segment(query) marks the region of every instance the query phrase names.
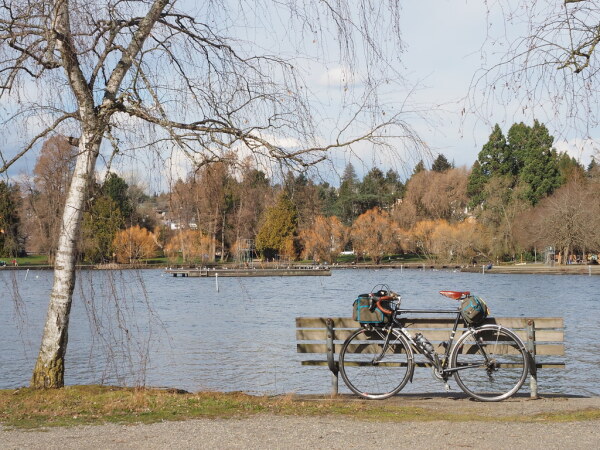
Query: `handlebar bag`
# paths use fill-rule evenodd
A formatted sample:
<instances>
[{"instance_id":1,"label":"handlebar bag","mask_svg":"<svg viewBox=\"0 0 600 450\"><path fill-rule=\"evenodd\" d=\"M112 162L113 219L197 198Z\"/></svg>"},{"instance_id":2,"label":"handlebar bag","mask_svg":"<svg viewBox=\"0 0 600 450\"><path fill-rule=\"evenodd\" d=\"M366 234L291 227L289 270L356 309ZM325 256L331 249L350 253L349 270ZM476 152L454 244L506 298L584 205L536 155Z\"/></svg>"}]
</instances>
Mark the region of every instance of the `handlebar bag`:
<instances>
[{"instance_id":1,"label":"handlebar bag","mask_svg":"<svg viewBox=\"0 0 600 450\"><path fill-rule=\"evenodd\" d=\"M380 310L374 307L372 309L372 297L368 294L360 294L354 302L353 307L353 319L362 324L380 324L385 323L389 320Z\"/></svg>"}]
</instances>

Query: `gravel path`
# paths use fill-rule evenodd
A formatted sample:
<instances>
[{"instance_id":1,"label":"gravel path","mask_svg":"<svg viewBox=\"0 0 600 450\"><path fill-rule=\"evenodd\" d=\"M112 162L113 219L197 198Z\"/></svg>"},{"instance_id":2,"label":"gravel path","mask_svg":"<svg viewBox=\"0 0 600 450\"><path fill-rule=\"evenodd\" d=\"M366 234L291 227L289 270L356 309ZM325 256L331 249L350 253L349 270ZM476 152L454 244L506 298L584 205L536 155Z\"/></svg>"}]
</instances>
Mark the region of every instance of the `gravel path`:
<instances>
[{"instance_id":1,"label":"gravel path","mask_svg":"<svg viewBox=\"0 0 600 450\"><path fill-rule=\"evenodd\" d=\"M122 449L133 448L156 449L170 448L187 449L247 449L254 448L299 449L325 448L330 449L352 449L406 447L413 449L440 448L525 448L530 449L597 448L600 444L600 422L596 421L550 424L465 422L452 424L445 422L429 422L385 424L380 427L373 423L327 417L320 418L268 416L256 416L251 418L241 419L196 420L190 421L127 426L115 425L91 426L30 432L16 431L5 431L0 434L2 441L1 447L8 449L40 448L61 450L72 449Z\"/></svg>"},{"instance_id":2,"label":"gravel path","mask_svg":"<svg viewBox=\"0 0 600 450\"><path fill-rule=\"evenodd\" d=\"M4 449L89 449L93 448L110 449L142 448L147 449L177 448L182 449L238 449L261 448L284 449L363 449L373 446L384 448L409 447L413 449L438 448L524 448L531 449L598 448L600 444L600 420L578 421L559 423L489 422L449 422L443 421L386 423L380 424L330 416L320 417L300 417L259 415L240 419L205 419L180 422L166 422L148 425L106 425L26 431L0 429L0 447ZM493 404L484 404L462 399L436 398L408 399L408 404L438 411L467 411L490 416L519 415L526 416L540 412L580 410L600 407L600 399L550 399L535 401L519 399Z\"/></svg>"}]
</instances>

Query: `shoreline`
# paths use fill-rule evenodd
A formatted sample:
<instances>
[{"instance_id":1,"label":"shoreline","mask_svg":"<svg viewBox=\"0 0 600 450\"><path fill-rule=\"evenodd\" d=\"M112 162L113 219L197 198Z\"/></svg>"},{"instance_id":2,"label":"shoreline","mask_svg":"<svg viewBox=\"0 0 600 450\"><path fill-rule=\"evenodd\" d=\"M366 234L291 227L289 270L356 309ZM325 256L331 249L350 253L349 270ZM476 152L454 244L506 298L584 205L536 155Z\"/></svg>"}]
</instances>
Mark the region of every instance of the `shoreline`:
<instances>
[{"instance_id":1,"label":"shoreline","mask_svg":"<svg viewBox=\"0 0 600 450\"><path fill-rule=\"evenodd\" d=\"M467 266L456 264L436 264L425 262L411 262L403 263L393 262L395 263L373 264L366 263L348 264L339 264L320 266L325 269L336 270L349 270L358 269L381 270L429 270L434 271L449 270L468 273L479 273L487 275L500 274L521 274L532 275L536 274L555 275L600 275L600 265L591 265L581 264L548 266L540 263L529 263L506 265L495 265L488 269L481 265L473 266ZM163 264L106 264L102 265L78 265L77 270L106 270L159 269L167 270L173 266ZM299 267L311 267L307 264L276 264L269 263L261 265L256 264L252 271L269 271L275 269L283 270ZM0 271L29 270L54 270L52 265L20 265L18 266L8 266L0 267ZM239 269L238 264L222 264L214 267L215 270L226 270ZM180 265L176 267L193 267Z\"/></svg>"}]
</instances>

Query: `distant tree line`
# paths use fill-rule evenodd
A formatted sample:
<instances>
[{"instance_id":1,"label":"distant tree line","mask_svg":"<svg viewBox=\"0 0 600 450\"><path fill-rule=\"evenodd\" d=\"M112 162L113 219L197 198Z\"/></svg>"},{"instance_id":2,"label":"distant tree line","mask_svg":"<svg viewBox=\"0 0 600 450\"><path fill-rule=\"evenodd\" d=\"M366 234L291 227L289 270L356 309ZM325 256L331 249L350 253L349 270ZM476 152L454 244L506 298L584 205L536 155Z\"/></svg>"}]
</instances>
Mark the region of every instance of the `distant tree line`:
<instances>
[{"instance_id":1,"label":"distant tree line","mask_svg":"<svg viewBox=\"0 0 600 450\"><path fill-rule=\"evenodd\" d=\"M85 209L79 260L92 263L132 262L164 255L173 261L199 264L241 259L241 255L290 260L302 258L334 263L342 251L352 251L356 258L378 262L391 254L414 253L435 261L461 263L529 258L548 249L561 264L588 258L600 251L600 233L595 225L600 213L600 170L595 160L586 168L564 153L557 152L546 126L536 121L533 125L515 124L505 134L496 124L471 169L455 167L442 153L435 158L429 170L421 160L404 183L396 171L371 168L360 180L352 163L345 167L338 187L314 180L301 173L287 173L280 182L271 180L248 160L239 160L235 155L193 171L172 185L168 193L149 195L139 183L128 183L112 171L93 185L94 192ZM45 141L31 177L19 183L0 182L0 257L15 257L28 252L46 254L52 262L64 199L70 178L75 148L59 135Z\"/></svg>"}]
</instances>

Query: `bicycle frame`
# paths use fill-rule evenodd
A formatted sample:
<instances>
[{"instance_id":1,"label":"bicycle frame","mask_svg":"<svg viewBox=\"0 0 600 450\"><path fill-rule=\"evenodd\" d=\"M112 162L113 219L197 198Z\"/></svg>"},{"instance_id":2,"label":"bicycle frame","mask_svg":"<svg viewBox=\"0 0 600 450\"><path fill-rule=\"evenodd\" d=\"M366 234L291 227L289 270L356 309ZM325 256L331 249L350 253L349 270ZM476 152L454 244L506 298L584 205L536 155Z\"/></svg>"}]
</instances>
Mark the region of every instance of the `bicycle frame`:
<instances>
[{"instance_id":1,"label":"bicycle frame","mask_svg":"<svg viewBox=\"0 0 600 450\"><path fill-rule=\"evenodd\" d=\"M381 353L373 359L373 363L378 363L383 357L388 348L393 329L399 330L408 341L413 349L428 359L443 380L446 381L451 374L459 370L471 368L473 366L465 366L458 368L449 369L448 366L450 354L452 350L456 333L458 326L462 321L461 313L459 309L450 309L446 310L438 309L434 310L430 309L397 309L393 314L391 323L387 325L388 331ZM415 339L406 327L400 322L407 317L400 317L404 314L452 314L456 315L450 336L447 341L443 341L442 345L445 346L445 352L441 355L435 351L431 353L422 350L417 343ZM481 349L487 361L487 353L484 348L477 343L478 347ZM466 330L473 330L475 327L466 326Z\"/></svg>"}]
</instances>

